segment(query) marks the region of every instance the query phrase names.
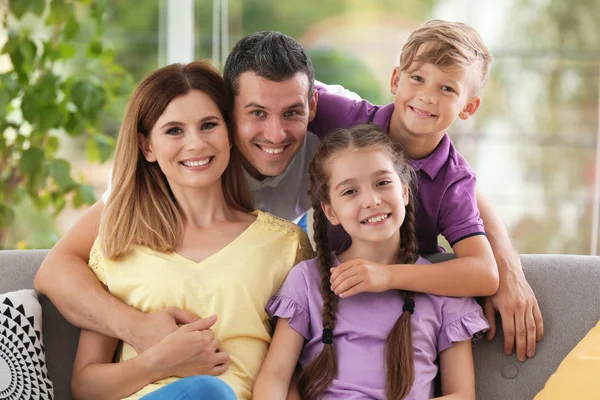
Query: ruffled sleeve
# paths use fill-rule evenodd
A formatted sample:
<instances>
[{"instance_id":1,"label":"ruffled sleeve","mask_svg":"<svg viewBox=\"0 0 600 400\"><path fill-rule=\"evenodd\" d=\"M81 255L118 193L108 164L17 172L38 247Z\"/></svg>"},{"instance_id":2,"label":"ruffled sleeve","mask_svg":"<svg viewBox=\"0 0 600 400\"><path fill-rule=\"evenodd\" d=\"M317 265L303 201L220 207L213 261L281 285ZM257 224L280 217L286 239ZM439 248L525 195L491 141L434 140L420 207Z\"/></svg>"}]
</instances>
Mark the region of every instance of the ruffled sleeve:
<instances>
[{"instance_id":1,"label":"ruffled sleeve","mask_svg":"<svg viewBox=\"0 0 600 400\"><path fill-rule=\"evenodd\" d=\"M310 338L309 334L310 330L310 313L292 299L282 296L276 296L278 295L272 297L266 307L266 312L270 317L289 318L289 326L302 335L305 339L309 340Z\"/></svg>"},{"instance_id":2,"label":"ruffled sleeve","mask_svg":"<svg viewBox=\"0 0 600 400\"><path fill-rule=\"evenodd\" d=\"M91 250L88 263L89 268L93 271L97 278L104 286L108 286L106 276L104 265L104 259L101 252L99 236L95 241Z\"/></svg>"},{"instance_id":3,"label":"ruffled sleeve","mask_svg":"<svg viewBox=\"0 0 600 400\"><path fill-rule=\"evenodd\" d=\"M443 325L440 330L438 337L438 353L442 352L450 347L455 343L467 340L480 338L484 332L490 327L483 313L483 310L477 305L473 299L465 299L455 298L454 301L469 300L476 305L474 308L471 304L470 310L456 318L444 318ZM456 312L445 313L456 317ZM452 308L457 308L455 303ZM444 322L449 321L447 324ZM459 309L465 309L461 307Z\"/></svg>"},{"instance_id":4,"label":"ruffled sleeve","mask_svg":"<svg viewBox=\"0 0 600 400\"><path fill-rule=\"evenodd\" d=\"M271 299L265 308L265 310L270 317L290 318L289 325L309 341L310 337L310 299L311 291L309 288L310 274L315 270L315 260L313 259L298 264L290 271L285 281L279 290Z\"/></svg>"}]
</instances>

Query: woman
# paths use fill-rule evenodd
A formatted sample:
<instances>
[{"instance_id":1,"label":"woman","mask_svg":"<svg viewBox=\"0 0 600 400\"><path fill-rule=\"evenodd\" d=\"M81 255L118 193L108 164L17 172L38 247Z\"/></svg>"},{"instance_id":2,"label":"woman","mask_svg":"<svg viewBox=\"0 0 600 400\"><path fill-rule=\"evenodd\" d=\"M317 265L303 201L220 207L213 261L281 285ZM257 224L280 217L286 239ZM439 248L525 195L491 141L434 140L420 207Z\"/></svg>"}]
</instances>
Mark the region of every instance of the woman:
<instances>
[{"instance_id":1,"label":"woman","mask_svg":"<svg viewBox=\"0 0 600 400\"><path fill-rule=\"evenodd\" d=\"M312 256L312 249L305 234L296 225L259 211L253 212L229 133L225 85L217 71L203 61L184 65L171 65L156 71L143 80L130 99L118 139L113 171L113 189L104 210L98 237L90 255L90 266L107 290L127 304L147 313L174 306L210 320L213 328L201 330L200 323L185 324L157 345L139 355L125 342L117 354L118 340L93 332L82 330L74 370L72 387L75 398L137 399L147 395L147 399L187 399L185 393L198 399L229 398L250 399L253 382L265 357L270 339L270 327L264 307L296 263ZM212 372L220 377L196 376L197 360L206 349L223 352L223 363Z\"/></svg>"}]
</instances>

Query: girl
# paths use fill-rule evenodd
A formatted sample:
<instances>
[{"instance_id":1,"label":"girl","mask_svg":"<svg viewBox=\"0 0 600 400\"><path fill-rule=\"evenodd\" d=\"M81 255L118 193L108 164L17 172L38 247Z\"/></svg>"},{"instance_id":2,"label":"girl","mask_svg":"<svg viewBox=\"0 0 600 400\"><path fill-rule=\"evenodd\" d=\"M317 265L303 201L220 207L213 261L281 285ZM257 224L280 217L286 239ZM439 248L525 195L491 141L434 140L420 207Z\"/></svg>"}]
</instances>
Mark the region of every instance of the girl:
<instances>
[{"instance_id":1,"label":"girl","mask_svg":"<svg viewBox=\"0 0 600 400\"><path fill-rule=\"evenodd\" d=\"M299 384L302 399L424 399L433 397L437 366L435 361L439 353L443 399L471 399L475 397L471 337L489 327L481 309L472 298L452 298L391 290L378 293L364 293L341 299L331 290L331 273L340 263L353 258L361 258L384 264L407 263L429 263L418 256L413 203L410 198L412 173L398 145L372 125L361 125L339 131L322 142L310 166L311 196L314 213L314 235L317 248L317 258L300 263L291 271L282 287L267 305L267 312L278 319L270 349L255 386L254 397L258 399L284 399L298 359L302 368ZM334 225L341 225L352 238L351 247L339 254L331 253L327 237L327 219Z\"/></svg>"},{"instance_id":2,"label":"girl","mask_svg":"<svg viewBox=\"0 0 600 400\"><path fill-rule=\"evenodd\" d=\"M244 185L239 162L230 141L225 85L217 71L204 62L194 62L187 65L171 65L156 71L143 80L130 99L118 140L113 170L113 190L104 209L98 237L90 255L90 266L109 292L127 304L147 313L173 306L205 318L182 326L158 344L138 355L126 342L116 354L118 340L93 332L82 330L73 373L72 389L75 399L192 399L250 399L252 386L270 342L270 326L264 307L296 263L313 255L304 232L295 225L262 212L254 212ZM209 356L217 360L216 365L203 365ZM220 378L196 374L206 370Z\"/></svg>"}]
</instances>

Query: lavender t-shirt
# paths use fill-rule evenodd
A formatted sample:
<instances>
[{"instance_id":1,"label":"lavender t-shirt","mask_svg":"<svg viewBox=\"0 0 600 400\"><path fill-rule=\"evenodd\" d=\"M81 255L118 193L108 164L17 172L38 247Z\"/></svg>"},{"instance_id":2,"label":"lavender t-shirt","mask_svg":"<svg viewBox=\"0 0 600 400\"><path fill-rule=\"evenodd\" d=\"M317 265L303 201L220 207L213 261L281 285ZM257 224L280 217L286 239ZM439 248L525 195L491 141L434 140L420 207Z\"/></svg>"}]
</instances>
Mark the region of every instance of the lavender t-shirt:
<instances>
[{"instance_id":1,"label":"lavender t-shirt","mask_svg":"<svg viewBox=\"0 0 600 400\"><path fill-rule=\"evenodd\" d=\"M387 336L402 311L403 300L398 291L393 290L381 293L362 293L339 301L335 328L333 332L333 343L338 356L338 374L321 398L329 399L385 399L386 379L386 363L384 353ZM489 327L481 308L472 298L452 298L416 293L415 298L415 311L412 316L413 344L415 351L415 382L406 400L430 399L434 393L434 381L438 368L435 361L439 353L460 341L468 340ZM306 365L322 350L322 298L320 293L321 279L315 258L298 264L291 270L285 282L278 292L268 303L266 310L271 317L289 318L289 325L306 339L299 361L302 366ZM417 264L430 263L419 257ZM334 256L334 267L340 263Z\"/></svg>"},{"instance_id":2,"label":"lavender t-shirt","mask_svg":"<svg viewBox=\"0 0 600 400\"><path fill-rule=\"evenodd\" d=\"M418 186L416 216L416 231L420 253L430 253L444 250L438 246L437 238L439 234L443 235L451 246L463 239L475 235L484 234L484 229L475 198L476 178L475 174L466 161L454 147L449 137L445 134L435 150L426 158L410 161L418 176ZM330 93L324 87L317 85L319 96L316 118L309 124L309 130L321 138L339 128L345 128L364 123L375 123L387 134L394 107L393 103L386 106L376 106L364 100L358 101ZM347 234L338 228L334 236L330 235L333 248L340 248L341 243L347 240Z\"/></svg>"}]
</instances>

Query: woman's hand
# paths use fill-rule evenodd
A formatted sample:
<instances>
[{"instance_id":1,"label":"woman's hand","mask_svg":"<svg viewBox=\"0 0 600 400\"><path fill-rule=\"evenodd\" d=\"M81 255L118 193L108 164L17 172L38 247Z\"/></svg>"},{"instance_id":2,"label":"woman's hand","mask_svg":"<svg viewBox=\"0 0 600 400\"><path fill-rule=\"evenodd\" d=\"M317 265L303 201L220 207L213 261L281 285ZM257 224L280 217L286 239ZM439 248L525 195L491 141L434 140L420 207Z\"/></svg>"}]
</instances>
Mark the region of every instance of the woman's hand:
<instances>
[{"instance_id":1,"label":"woman's hand","mask_svg":"<svg viewBox=\"0 0 600 400\"><path fill-rule=\"evenodd\" d=\"M214 337L214 333L210 328L217 321L217 316L213 315L182 326L172 333L166 336L160 343L143 354L148 357L153 368L157 373L157 380L171 376L184 377L202 374L218 376L224 373L229 365L229 353L219 350L219 341Z\"/></svg>"}]
</instances>

